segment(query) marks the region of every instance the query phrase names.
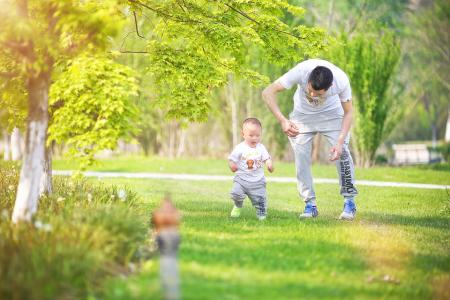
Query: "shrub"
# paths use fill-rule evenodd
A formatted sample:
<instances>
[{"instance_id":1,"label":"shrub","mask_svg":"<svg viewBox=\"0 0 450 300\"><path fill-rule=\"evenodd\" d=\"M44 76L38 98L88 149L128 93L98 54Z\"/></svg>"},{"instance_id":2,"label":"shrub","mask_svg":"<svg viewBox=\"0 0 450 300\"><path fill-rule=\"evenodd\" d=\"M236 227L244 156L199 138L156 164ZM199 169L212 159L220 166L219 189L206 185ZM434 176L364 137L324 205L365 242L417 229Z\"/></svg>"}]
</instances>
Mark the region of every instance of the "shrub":
<instances>
[{"instance_id":1,"label":"shrub","mask_svg":"<svg viewBox=\"0 0 450 300\"><path fill-rule=\"evenodd\" d=\"M386 165L388 163L388 159L386 155L380 154L378 155L376 155L375 160L375 164L378 165Z\"/></svg>"},{"instance_id":2,"label":"shrub","mask_svg":"<svg viewBox=\"0 0 450 300\"><path fill-rule=\"evenodd\" d=\"M435 148L436 151L440 153L441 153L442 156L447 163L450 163L450 142L443 144Z\"/></svg>"},{"instance_id":3,"label":"shrub","mask_svg":"<svg viewBox=\"0 0 450 300\"><path fill-rule=\"evenodd\" d=\"M134 192L126 188L96 184L86 180L78 180L62 177L54 177L54 194L40 198L39 209L31 223L14 225L10 222L18 181L18 165L1 163L0 168L0 203L1 207L0 226L0 299L82 299L100 293L101 285L108 277L129 272L128 263L136 259L137 250L147 239L148 223L146 219L149 214L143 207L138 205L139 200Z\"/></svg>"}]
</instances>

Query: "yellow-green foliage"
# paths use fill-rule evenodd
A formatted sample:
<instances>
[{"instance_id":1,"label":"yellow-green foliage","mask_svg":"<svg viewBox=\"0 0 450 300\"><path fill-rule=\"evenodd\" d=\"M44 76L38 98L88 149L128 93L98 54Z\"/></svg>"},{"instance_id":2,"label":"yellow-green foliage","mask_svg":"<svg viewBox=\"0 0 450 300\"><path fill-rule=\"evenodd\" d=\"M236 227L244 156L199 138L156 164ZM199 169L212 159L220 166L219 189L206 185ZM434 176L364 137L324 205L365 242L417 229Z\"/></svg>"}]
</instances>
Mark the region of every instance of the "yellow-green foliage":
<instances>
[{"instance_id":1,"label":"yellow-green foliage","mask_svg":"<svg viewBox=\"0 0 450 300\"><path fill-rule=\"evenodd\" d=\"M137 95L137 82L133 70L128 67L121 65L106 57L92 57L82 56L70 62L65 70L52 85L50 92L51 119L48 131L49 136L48 142L55 141L59 143L64 143L69 147L68 155L81 159L81 167L88 165L92 162L94 154L105 149L114 149L118 142L119 138L129 138L136 131L134 121L137 117L137 109L132 101L132 97Z\"/></svg>"},{"instance_id":2,"label":"yellow-green foliage","mask_svg":"<svg viewBox=\"0 0 450 300\"><path fill-rule=\"evenodd\" d=\"M9 79L5 79L0 76L0 127L7 128L9 132L15 127L23 128L26 116L27 93L25 89L25 84L22 77L18 76ZM0 56L0 73L9 72L16 67L15 62L11 59L11 55L4 54Z\"/></svg>"},{"instance_id":3,"label":"yellow-green foliage","mask_svg":"<svg viewBox=\"0 0 450 300\"><path fill-rule=\"evenodd\" d=\"M282 65L286 65L305 57L315 55L325 47L325 32L321 29L302 26L289 26L281 20L286 13L300 18L305 11L301 8L293 6L284 0L274 1L259 0L255 1L223 1L189 0L184 1L168 0L164 1L154 0L145 1L129 1L140 17L152 20L152 36L147 45L148 57L148 69L154 80L155 103L168 111L167 117L192 121L205 120L210 110L211 90L226 83L228 74L233 73L255 85L268 84L268 78L259 73L246 57L259 52L260 60Z\"/></svg>"},{"instance_id":4,"label":"yellow-green foliage","mask_svg":"<svg viewBox=\"0 0 450 300\"><path fill-rule=\"evenodd\" d=\"M376 34L372 32L361 32L350 38L343 36L340 44L335 46L330 53L331 59L348 74L351 83L355 114L355 123L353 129L360 164L367 165L372 164L375 158L375 152L392 127L387 123L394 119L393 114L398 111L401 103L389 93L395 69L400 57L400 46L393 32L386 29Z\"/></svg>"},{"instance_id":5,"label":"yellow-green foliage","mask_svg":"<svg viewBox=\"0 0 450 300\"><path fill-rule=\"evenodd\" d=\"M10 55L12 60L17 63L16 71L27 77L31 77L43 72L51 72L54 63L74 56L88 49L103 49L108 43L108 38L118 33L124 21L123 15L120 9L120 0L113 0L97 1L93 0L79 1L39 0L19 1L2 1L2 8L0 12L0 26L2 30L0 34L1 54L6 53Z\"/></svg>"}]
</instances>

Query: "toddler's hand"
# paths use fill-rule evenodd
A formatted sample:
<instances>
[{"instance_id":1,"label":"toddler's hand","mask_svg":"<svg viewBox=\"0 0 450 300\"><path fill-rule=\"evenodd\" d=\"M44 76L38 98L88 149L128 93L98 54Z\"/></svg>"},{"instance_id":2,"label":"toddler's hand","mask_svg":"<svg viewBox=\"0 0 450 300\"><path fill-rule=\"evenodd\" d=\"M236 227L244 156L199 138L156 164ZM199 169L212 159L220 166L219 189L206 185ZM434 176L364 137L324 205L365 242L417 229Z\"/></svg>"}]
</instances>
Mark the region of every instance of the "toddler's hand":
<instances>
[{"instance_id":1,"label":"toddler's hand","mask_svg":"<svg viewBox=\"0 0 450 300\"><path fill-rule=\"evenodd\" d=\"M275 170L274 169L272 162L271 161L267 163L267 168L270 173L271 173Z\"/></svg>"},{"instance_id":2,"label":"toddler's hand","mask_svg":"<svg viewBox=\"0 0 450 300\"><path fill-rule=\"evenodd\" d=\"M229 164L230 169L232 172L236 172L238 170L238 166L233 162L230 161Z\"/></svg>"}]
</instances>

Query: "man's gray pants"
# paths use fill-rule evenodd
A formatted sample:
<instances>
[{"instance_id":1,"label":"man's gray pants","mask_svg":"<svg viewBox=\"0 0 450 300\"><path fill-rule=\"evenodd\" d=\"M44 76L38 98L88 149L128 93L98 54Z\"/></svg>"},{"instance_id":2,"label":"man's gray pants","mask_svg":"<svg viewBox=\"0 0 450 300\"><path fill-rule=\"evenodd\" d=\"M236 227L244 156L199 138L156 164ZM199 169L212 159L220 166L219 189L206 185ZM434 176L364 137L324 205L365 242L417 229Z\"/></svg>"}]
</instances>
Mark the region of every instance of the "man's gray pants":
<instances>
[{"instance_id":1,"label":"man's gray pants","mask_svg":"<svg viewBox=\"0 0 450 300\"><path fill-rule=\"evenodd\" d=\"M230 194L231 198L234 202L235 206L240 208L243 206L243 202L246 196L248 196L256 210L257 217L266 216L267 212L267 203L266 186L266 182L264 177L260 180L256 182L249 182L242 179L236 176L234 179L233 184L232 190Z\"/></svg>"},{"instance_id":2,"label":"man's gray pants","mask_svg":"<svg viewBox=\"0 0 450 300\"><path fill-rule=\"evenodd\" d=\"M313 137L318 133L322 134L327 140L331 146L335 145L340 134L340 130L322 131L301 133L295 137L289 138L292 147L294 151L296 168L296 172L298 192L305 202L315 199L316 197L313 186L313 180L311 172L311 154ZM348 146L350 135L347 135L342 149L342 153L340 157L336 162L336 165L339 178L340 188L340 193L344 198L353 197L358 194L357 190L354 185L355 181L354 164Z\"/></svg>"}]
</instances>

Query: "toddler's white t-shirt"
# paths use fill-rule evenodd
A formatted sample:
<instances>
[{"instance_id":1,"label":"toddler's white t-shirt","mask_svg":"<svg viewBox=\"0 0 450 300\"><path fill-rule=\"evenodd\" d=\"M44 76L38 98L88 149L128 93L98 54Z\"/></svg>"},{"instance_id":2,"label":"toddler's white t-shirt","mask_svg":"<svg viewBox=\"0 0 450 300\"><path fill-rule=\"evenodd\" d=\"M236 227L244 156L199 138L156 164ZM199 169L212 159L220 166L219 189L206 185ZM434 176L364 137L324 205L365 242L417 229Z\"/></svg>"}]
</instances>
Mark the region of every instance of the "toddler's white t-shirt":
<instances>
[{"instance_id":1,"label":"toddler's white t-shirt","mask_svg":"<svg viewBox=\"0 0 450 300\"><path fill-rule=\"evenodd\" d=\"M256 182L260 180L264 177L264 163L266 160L271 158L267 150L263 144L259 143L253 148L247 145L244 141L237 145L229 156L228 159L232 161L237 164L238 168L236 172L236 176L246 181L251 182Z\"/></svg>"}]
</instances>

